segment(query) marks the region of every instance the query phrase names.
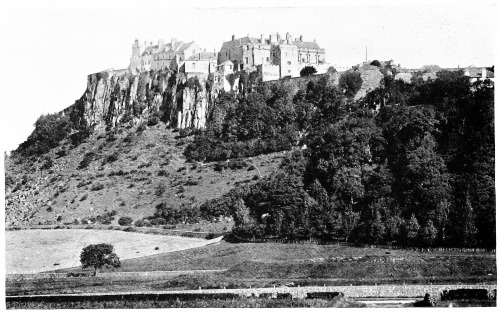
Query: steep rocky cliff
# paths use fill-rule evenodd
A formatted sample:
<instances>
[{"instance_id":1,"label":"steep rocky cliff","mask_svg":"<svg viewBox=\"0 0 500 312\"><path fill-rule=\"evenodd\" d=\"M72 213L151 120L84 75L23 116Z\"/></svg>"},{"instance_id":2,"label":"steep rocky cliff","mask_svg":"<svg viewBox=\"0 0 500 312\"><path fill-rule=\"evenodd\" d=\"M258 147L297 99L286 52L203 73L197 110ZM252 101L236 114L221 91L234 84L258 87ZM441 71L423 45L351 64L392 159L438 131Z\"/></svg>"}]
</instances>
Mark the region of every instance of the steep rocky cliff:
<instances>
[{"instance_id":1,"label":"steep rocky cliff","mask_svg":"<svg viewBox=\"0 0 500 312\"><path fill-rule=\"evenodd\" d=\"M82 97L71 106L64 110L63 113L70 116L73 120L91 126L97 131L115 127L119 124L130 123L134 124L156 118L162 119L169 127L182 129L187 128L203 128L206 123L206 117L209 105L211 105L218 92L216 88L212 88L210 82L193 77L188 79L184 75L164 70L160 71L153 71L134 75L126 71L110 71L89 75L86 89Z\"/></svg>"}]
</instances>

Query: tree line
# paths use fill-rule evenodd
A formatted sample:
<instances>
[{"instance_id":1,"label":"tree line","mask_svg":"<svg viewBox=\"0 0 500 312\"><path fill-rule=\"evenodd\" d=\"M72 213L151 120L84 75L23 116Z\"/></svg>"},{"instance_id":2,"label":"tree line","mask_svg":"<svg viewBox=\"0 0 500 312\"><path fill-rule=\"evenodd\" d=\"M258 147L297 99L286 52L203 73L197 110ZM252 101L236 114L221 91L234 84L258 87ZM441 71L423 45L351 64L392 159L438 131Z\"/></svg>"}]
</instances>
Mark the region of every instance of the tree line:
<instances>
[{"instance_id":1,"label":"tree line","mask_svg":"<svg viewBox=\"0 0 500 312\"><path fill-rule=\"evenodd\" d=\"M353 100L353 94L340 86L329 85L326 79L308 84L306 88L295 93L284 88L272 90L269 94L257 89L244 98L220 99L231 103L232 107L223 113L219 107L206 131L195 136L194 143L185 150L188 158L199 160L217 160L231 157L252 156L266 151L294 149L282 163L279 171L251 185L238 187L222 197L208 202L201 206L202 211L233 215L235 222L232 235L242 238L269 238L338 240L363 243L388 243L413 246L495 247L494 130L494 84L489 80L472 83L463 73L441 71L434 80L424 80L417 75L410 83L395 79L389 74L385 76L381 86L357 102ZM258 148L281 134L286 144L268 149ZM231 144L245 146L243 153L236 151ZM261 140L261 145L249 143Z\"/></svg>"}]
</instances>

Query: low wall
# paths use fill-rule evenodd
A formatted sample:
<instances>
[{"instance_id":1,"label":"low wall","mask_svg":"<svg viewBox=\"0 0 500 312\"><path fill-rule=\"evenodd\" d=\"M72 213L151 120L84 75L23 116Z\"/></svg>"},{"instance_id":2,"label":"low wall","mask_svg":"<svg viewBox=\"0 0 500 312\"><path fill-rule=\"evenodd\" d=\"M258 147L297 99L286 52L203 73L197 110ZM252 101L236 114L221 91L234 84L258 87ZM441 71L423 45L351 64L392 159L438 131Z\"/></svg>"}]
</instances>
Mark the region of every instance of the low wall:
<instances>
[{"instance_id":1,"label":"low wall","mask_svg":"<svg viewBox=\"0 0 500 312\"><path fill-rule=\"evenodd\" d=\"M202 270L180 271L155 271L133 272L103 272L98 274L97 279L118 278L130 279L138 278L153 279L178 277L179 275L198 274L220 273L228 270L224 269L222 270ZM35 280L36 279L54 279L77 278L86 278L90 277L94 279L93 272L79 272L75 273L69 272L71 273L50 273L28 274L6 274L6 280L9 281Z\"/></svg>"},{"instance_id":2,"label":"low wall","mask_svg":"<svg viewBox=\"0 0 500 312\"><path fill-rule=\"evenodd\" d=\"M188 298L190 294L194 296L202 294L210 295L225 294L232 294L244 297L258 297L262 294L267 297L278 297L278 294L289 294L294 298L306 299L309 293L327 293L338 292L343 293L345 297L356 298L416 298L423 297L426 293L430 294L432 299L436 300L440 300L443 292L456 289L484 289L488 291L488 297L494 299L496 295L496 285L382 285L378 286L339 286L317 287L295 287L291 288L285 287L274 288L222 289L207 289L175 291L122 292L101 294L97 293L77 294L45 295L7 296L7 300L15 301L18 300L42 300L46 298L56 297L62 300L71 300L71 298L93 298L119 296L124 300L128 296L138 296L142 295L151 296L160 296L162 295L171 297L177 295Z\"/></svg>"}]
</instances>

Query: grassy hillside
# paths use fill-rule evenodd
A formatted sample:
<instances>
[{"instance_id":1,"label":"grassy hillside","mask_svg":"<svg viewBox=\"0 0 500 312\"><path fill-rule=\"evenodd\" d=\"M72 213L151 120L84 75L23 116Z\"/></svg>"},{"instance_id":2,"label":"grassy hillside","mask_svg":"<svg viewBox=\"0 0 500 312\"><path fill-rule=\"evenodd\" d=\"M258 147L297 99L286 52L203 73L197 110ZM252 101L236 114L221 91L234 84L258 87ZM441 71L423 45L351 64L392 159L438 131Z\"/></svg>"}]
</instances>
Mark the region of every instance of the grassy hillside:
<instances>
[{"instance_id":1,"label":"grassy hillside","mask_svg":"<svg viewBox=\"0 0 500 312\"><path fill-rule=\"evenodd\" d=\"M24 159L6 159L6 226L49 224L87 223L86 219L97 218L94 222L115 225L120 217L129 216L135 221L153 214L158 203L167 202L175 205L186 204L200 204L209 199L218 197L239 183L246 183L259 178L259 172L263 176L276 169L283 154L265 155L246 160L242 169L218 171L214 170L216 163L187 163L182 153L190 138L179 138L177 133L165 128L163 123L150 127L142 126L120 127L111 132L94 134L78 147L72 147L70 140L64 141L60 146L34 162L28 162Z\"/></svg>"},{"instance_id":2,"label":"grassy hillside","mask_svg":"<svg viewBox=\"0 0 500 312\"><path fill-rule=\"evenodd\" d=\"M496 275L495 256L486 254L464 254L448 252L428 253L405 250L393 250L374 248L361 248L330 245L303 245L268 243L259 243L236 244L221 242L220 244L123 261L120 268L110 270L124 272L137 271L229 269L220 277L234 279L347 279L360 280L360 276L365 280L404 279L411 280L415 279L470 278L483 278L490 274L493 279ZM56 271L61 272L81 271L80 267Z\"/></svg>"}]
</instances>

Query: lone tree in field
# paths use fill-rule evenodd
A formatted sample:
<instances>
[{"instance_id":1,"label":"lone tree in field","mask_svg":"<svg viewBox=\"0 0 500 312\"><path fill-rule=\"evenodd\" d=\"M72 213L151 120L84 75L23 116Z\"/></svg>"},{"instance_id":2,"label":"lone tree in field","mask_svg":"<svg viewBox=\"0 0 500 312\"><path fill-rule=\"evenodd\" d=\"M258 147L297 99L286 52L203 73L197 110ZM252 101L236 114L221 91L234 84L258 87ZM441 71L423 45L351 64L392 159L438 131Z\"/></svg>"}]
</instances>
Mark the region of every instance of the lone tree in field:
<instances>
[{"instance_id":1,"label":"lone tree in field","mask_svg":"<svg viewBox=\"0 0 500 312\"><path fill-rule=\"evenodd\" d=\"M318 72L317 71L313 66L305 66L300 72L300 76L303 77L312 75Z\"/></svg>"},{"instance_id":2,"label":"lone tree in field","mask_svg":"<svg viewBox=\"0 0 500 312\"><path fill-rule=\"evenodd\" d=\"M82 264L82 268L84 269L89 267L93 267L95 271L95 275L96 277L99 271L102 267L120 267L121 265L119 258L114 252L114 248L113 245L107 244L101 243L103 244L98 244L86 246L82 251L80 256L80 260Z\"/></svg>"}]
</instances>

